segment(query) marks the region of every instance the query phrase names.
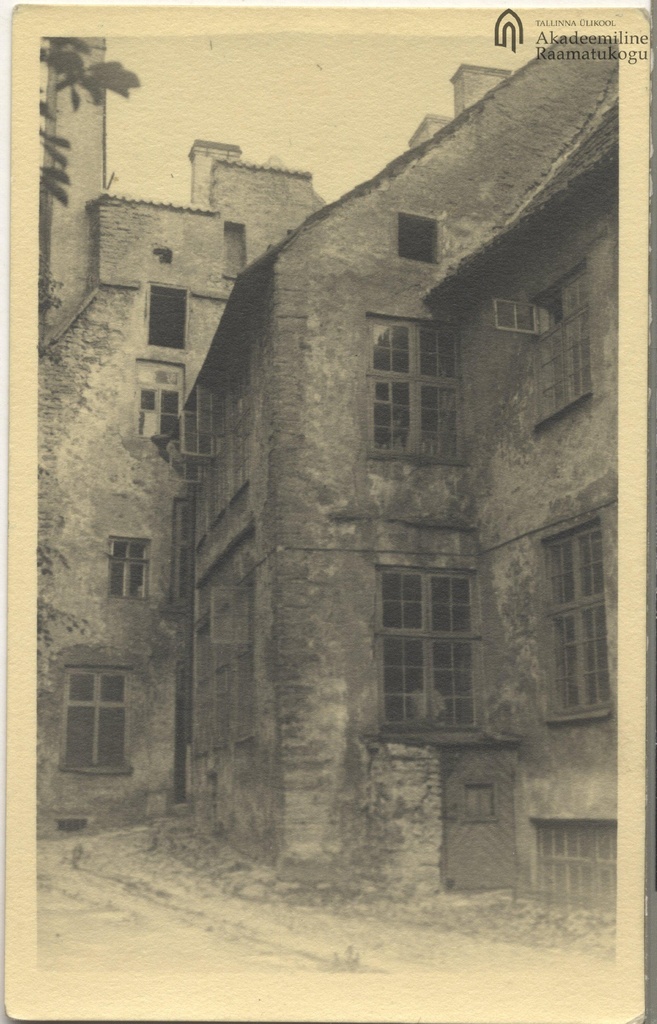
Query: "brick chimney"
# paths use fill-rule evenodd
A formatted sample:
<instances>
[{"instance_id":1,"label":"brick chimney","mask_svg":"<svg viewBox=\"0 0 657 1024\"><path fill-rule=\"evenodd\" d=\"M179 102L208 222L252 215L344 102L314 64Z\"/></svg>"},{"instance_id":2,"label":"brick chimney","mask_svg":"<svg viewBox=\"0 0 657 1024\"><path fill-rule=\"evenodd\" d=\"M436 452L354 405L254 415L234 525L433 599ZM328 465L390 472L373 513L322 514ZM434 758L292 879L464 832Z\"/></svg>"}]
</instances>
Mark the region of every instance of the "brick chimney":
<instances>
[{"instance_id":1,"label":"brick chimney","mask_svg":"<svg viewBox=\"0 0 657 1024\"><path fill-rule=\"evenodd\" d=\"M211 199L211 174L213 162L217 160L228 161L239 161L243 152L239 146L224 143L201 140L195 140L189 154L192 167L191 201L193 205L209 206Z\"/></svg>"},{"instance_id":2,"label":"brick chimney","mask_svg":"<svg viewBox=\"0 0 657 1024\"><path fill-rule=\"evenodd\" d=\"M430 138L451 121L450 117L433 114L426 114L422 121L409 141L409 149L416 146Z\"/></svg>"},{"instance_id":3,"label":"brick chimney","mask_svg":"<svg viewBox=\"0 0 657 1024\"><path fill-rule=\"evenodd\" d=\"M451 79L454 87L454 96L455 116L478 101L488 92L512 73L508 70L465 64L461 64Z\"/></svg>"}]
</instances>

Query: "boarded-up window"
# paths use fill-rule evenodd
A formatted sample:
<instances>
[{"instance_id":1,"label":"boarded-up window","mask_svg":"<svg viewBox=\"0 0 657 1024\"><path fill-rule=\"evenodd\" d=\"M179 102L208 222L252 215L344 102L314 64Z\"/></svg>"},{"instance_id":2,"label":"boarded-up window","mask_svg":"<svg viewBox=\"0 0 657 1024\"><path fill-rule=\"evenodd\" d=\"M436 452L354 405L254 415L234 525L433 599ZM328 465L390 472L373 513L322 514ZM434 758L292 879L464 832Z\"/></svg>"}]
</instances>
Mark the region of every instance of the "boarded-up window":
<instances>
[{"instance_id":1,"label":"boarded-up window","mask_svg":"<svg viewBox=\"0 0 657 1024\"><path fill-rule=\"evenodd\" d=\"M71 670L67 682L66 719L64 767L83 769L119 769L125 767L126 699L126 678L124 673L111 670Z\"/></svg>"},{"instance_id":2,"label":"boarded-up window","mask_svg":"<svg viewBox=\"0 0 657 1024\"><path fill-rule=\"evenodd\" d=\"M185 347L187 313L187 292L182 289L151 285L149 307L148 344L168 348L181 349Z\"/></svg>"},{"instance_id":3,"label":"boarded-up window","mask_svg":"<svg viewBox=\"0 0 657 1024\"><path fill-rule=\"evenodd\" d=\"M237 277L246 264L246 233L244 224L225 222L224 227L224 275L230 277Z\"/></svg>"}]
</instances>

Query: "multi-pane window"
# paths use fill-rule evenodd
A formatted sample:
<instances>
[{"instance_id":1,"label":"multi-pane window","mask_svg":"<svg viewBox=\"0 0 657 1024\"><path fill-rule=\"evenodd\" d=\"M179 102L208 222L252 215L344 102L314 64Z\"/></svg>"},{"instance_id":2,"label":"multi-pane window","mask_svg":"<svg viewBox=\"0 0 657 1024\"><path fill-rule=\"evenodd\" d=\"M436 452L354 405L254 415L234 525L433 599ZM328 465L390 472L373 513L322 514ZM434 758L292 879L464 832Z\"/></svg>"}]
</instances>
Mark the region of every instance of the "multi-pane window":
<instances>
[{"instance_id":1,"label":"multi-pane window","mask_svg":"<svg viewBox=\"0 0 657 1024\"><path fill-rule=\"evenodd\" d=\"M558 707L565 711L582 710L606 703L610 698L604 594L604 578L601 530L597 525L547 542L548 569L550 580L553 637L556 669L556 698Z\"/></svg>"},{"instance_id":2,"label":"multi-pane window","mask_svg":"<svg viewBox=\"0 0 657 1024\"><path fill-rule=\"evenodd\" d=\"M250 468L249 459L252 423L247 380L234 383L232 390L221 399L216 399L215 418L220 453L216 463L212 484L213 490L213 510L215 515L221 512L249 479Z\"/></svg>"},{"instance_id":3,"label":"multi-pane window","mask_svg":"<svg viewBox=\"0 0 657 1024\"><path fill-rule=\"evenodd\" d=\"M371 444L376 453L396 455L421 455L449 461L457 458L457 340L454 330L444 326L401 323L373 323L371 377L370 381L372 412Z\"/></svg>"},{"instance_id":4,"label":"multi-pane window","mask_svg":"<svg viewBox=\"0 0 657 1024\"><path fill-rule=\"evenodd\" d=\"M385 721L393 723L431 721L444 726L472 726L475 720L473 682L473 649L474 643L471 577L461 573L424 573L405 569L381 571L380 576L380 611L379 616L383 711Z\"/></svg>"},{"instance_id":5,"label":"multi-pane window","mask_svg":"<svg viewBox=\"0 0 657 1024\"><path fill-rule=\"evenodd\" d=\"M142 436L149 437L172 434L177 430L183 387L183 367L138 360L137 365L138 395L138 410L137 417L138 433Z\"/></svg>"},{"instance_id":6,"label":"multi-pane window","mask_svg":"<svg viewBox=\"0 0 657 1024\"><path fill-rule=\"evenodd\" d=\"M182 455L203 458L210 458L216 454L218 446L217 442L218 430L215 411L218 401L210 390L196 386L190 395L181 419L181 440L180 449Z\"/></svg>"},{"instance_id":7,"label":"multi-pane window","mask_svg":"<svg viewBox=\"0 0 657 1024\"><path fill-rule=\"evenodd\" d=\"M590 392L592 387L586 270L580 267L575 273L545 293L536 300L542 333L539 342L539 369L540 415L545 418L565 407L577 399Z\"/></svg>"},{"instance_id":8,"label":"multi-pane window","mask_svg":"<svg viewBox=\"0 0 657 1024\"><path fill-rule=\"evenodd\" d=\"M437 239L437 223L435 219L400 213L398 217L398 256L422 262L436 263Z\"/></svg>"},{"instance_id":9,"label":"multi-pane window","mask_svg":"<svg viewBox=\"0 0 657 1024\"><path fill-rule=\"evenodd\" d=\"M187 292L183 289L151 285L149 300L148 344L165 348L183 349L185 345L187 314Z\"/></svg>"},{"instance_id":10,"label":"multi-pane window","mask_svg":"<svg viewBox=\"0 0 657 1024\"><path fill-rule=\"evenodd\" d=\"M148 541L128 538L109 538L109 593L111 597L134 598L146 598L148 591L148 560L149 546Z\"/></svg>"},{"instance_id":11,"label":"multi-pane window","mask_svg":"<svg viewBox=\"0 0 657 1024\"><path fill-rule=\"evenodd\" d=\"M494 299L495 325L497 329L517 332L534 334L537 330L538 310L533 304L507 300Z\"/></svg>"},{"instance_id":12,"label":"multi-pane window","mask_svg":"<svg viewBox=\"0 0 657 1024\"><path fill-rule=\"evenodd\" d=\"M616 823L585 821L537 822L539 887L545 895L556 901L569 904L600 905L611 910L614 906L616 887Z\"/></svg>"},{"instance_id":13,"label":"multi-pane window","mask_svg":"<svg viewBox=\"0 0 657 1024\"><path fill-rule=\"evenodd\" d=\"M67 680L64 767L83 769L115 769L125 767L126 697L126 678L124 673L108 669L81 669L70 672Z\"/></svg>"}]
</instances>

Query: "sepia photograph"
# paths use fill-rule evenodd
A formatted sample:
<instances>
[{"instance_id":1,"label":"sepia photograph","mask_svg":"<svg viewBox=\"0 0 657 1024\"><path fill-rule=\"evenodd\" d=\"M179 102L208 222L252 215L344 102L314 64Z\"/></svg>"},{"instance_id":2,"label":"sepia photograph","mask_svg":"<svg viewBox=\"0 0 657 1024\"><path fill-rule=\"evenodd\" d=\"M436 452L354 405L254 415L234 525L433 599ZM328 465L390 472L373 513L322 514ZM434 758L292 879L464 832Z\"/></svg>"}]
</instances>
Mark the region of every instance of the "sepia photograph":
<instances>
[{"instance_id":1,"label":"sepia photograph","mask_svg":"<svg viewBox=\"0 0 657 1024\"><path fill-rule=\"evenodd\" d=\"M646 666L630 673L618 654L646 657L623 613L627 576L641 575L641 516L631 539L619 516L642 478L622 469L623 445L644 433L647 264L640 231L633 251L619 188L619 85L635 92L635 148L634 210L647 217L648 22L639 10L395 10L384 29L377 10L257 12L158 9L104 18L66 12L59 35L46 8L22 9L34 64L24 93L39 111L39 168L32 164L33 319L39 338L22 355L33 362L38 499L33 507L37 600L26 643L36 631L34 707L35 812L35 952L33 994L16 998L39 1014L128 1019L122 999L94 1003L91 971L119 990L127 976L243 974L244 989L321 975L329 986L375 983L380 995L350 1019L405 1020L415 998L381 999L382 983L403 977L425 992L425 1020L626 1020L641 1013L642 820L632 829L618 794L625 778L641 815L640 749ZM531 991L533 970L568 979L560 993L536 993L540 1010L518 1007L507 985L499 1018L482 990L455 1006L430 979L504 975ZM329 1005L279 1012L264 990L257 1016L250 997L170 1019L339 1019ZM625 964L625 1017L599 980L620 970L617 928L628 907L637 955ZM48 984L74 978L88 994L47 1001ZM157 994L151 1004L127 1004L135 1020L167 1016ZM617 851L624 843L634 867L617 881ZM635 434L618 426L634 402Z\"/></svg>"}]
</instances>

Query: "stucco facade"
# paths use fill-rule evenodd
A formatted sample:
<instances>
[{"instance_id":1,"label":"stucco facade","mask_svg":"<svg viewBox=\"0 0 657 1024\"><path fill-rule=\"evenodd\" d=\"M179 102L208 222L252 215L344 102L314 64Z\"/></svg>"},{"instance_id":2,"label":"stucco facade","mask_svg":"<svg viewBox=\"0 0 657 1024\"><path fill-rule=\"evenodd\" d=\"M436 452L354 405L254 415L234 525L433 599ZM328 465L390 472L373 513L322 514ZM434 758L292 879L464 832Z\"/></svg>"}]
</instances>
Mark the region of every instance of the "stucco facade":
<instances>
[{"instance_id":1,"label":"stucco facade","mask_svg":"<svg viewBox=\"0 0 657 1024\"><path fill-rule=\"evenodd\" d=\"M522 887L540 891L575 872L551 863L570 842L599 844L599 893L608 896L607 854L614 820L616 256L613 75L604 67L551 69L533 63L502 82L431 137L334 205L322 209L239 277L197 383L214 402L215 458L206 458L196 497L195 723L193 781L197 822L300 877L336 876L361 871L402 894L413 889ZM576 330L587 367L552 413L536 411L545 344ZM597 661L578 697L565 669L556 683L554 630L568 630L578 615L596 622ZM584 606L562 612L548 595L556 575L545 567L557 553L577 559L577 583L593 571ZM418 231L416 251L402 255L401 229ZM501 323L510 308L531 325ZM584 659L590 650L579 633L573 642Z\"/></svg>"}]
</instances>

